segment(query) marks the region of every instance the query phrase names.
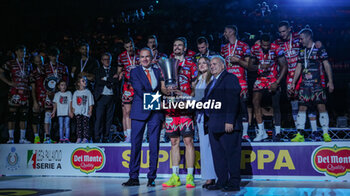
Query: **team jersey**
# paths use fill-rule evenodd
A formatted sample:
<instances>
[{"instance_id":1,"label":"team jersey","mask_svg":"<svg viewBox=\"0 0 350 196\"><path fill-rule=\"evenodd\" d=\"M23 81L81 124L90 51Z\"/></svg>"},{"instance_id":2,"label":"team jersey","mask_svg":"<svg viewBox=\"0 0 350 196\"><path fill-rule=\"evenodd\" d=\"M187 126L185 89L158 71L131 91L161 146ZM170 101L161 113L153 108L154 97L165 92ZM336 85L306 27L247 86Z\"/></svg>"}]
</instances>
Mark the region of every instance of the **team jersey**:
<instances>
[{"instance_id":1,"label":"team jersey","mask_svg":"<svg viewBox=\"0 0 350 196\"><path fill-rule=\"evenodd\" d=\"M326 82L322 79L323 71L322 62L328 59L328 55L325 49L326 48L321 47L321 48L312 47L311 49L307 48L304 48L300 50L299 54L298 63L301 63L302 67L302 76L301 74L302 79L301 86L304 87L311 87L315 89L319 89L324 87L324 82Z\"/></svg>"},{"instance_id":2,"label":"team jersey","mask_svg":"<svg viewBox=\"0 0 350 196\"><path fill-rule=\"evenodd\" d=\"M37 67L31 72L30 79L30 83L35 85L35 90L36 100L38 103L40 107L44 107L45 103L46 95L47 97L47 92L44 86L44 81L46 77L44 67L42 68Z\"/></svg>"},{"instance_id":3,"label":"team jersey","mask_svg":"<svg viewBox=\"0 0 350 196\"><path fill-rule=\"evenodd\" d=\"M250 51L249 46L245 43L241 41L237 40L236 44L231 44L229 43L221 47L221 56L223 56L226 62L226 68L228 72L234 74L240 80L247 80L247 76L246 69L241 66L238 64L232 64L229 59L230 56L235 56L240 59L242 60L246 57L250 56Z\"/></svg>"},{"instance_id":4,"label":"team jersey","mask_svg":"<svg viewBox=\"0 0 350 196\"><path fill-rule=\"evenodd\" d=\"M129 55L127 51L125 51L118 56L118 66L121 67L124 74L124 77L127 82L129 82L130 78L130 73L131 69L132 69L137 65L139 65L139 52L138 50L133 54L135 55Z\"/></svg>"},{"instance_id":5,"label":"team jersey","mask_svg":"<svg viewBox=\"0 0 350 196\"><path fill-rule=\"evenodd\" d=\"M198 75L197 67L195 63L189 58L185 58L185 60L184 60L178 64L178 75L177 73L178 79L178 86L180 91L187 94L187 95L191 96L192 92L192 84L196 79ZM181 110L167 109L165 113L169 116L180 116L189 115L192 113L186 110Z\"/></svg>"},{"instance_id":6,"label":"team jersey","mask_svg":"<svg viewBox=\"0 0 350 196\"><path fill-rule=\"evenodd\" d=\"M25 62L19 62L17 58L16 60L12 60L8 61L3 65L3 69L8 72L9 72L11 80L11 82L15 84L17 86L15 87L10 87L8 101L9 105L28 105L29 101L28 103L30 92L30 87L29 83L30 79L30 74L32 70L32 66L31 64L24 61Z\"/></svg>"},{"instance_id":7,"label":"team jersey","mask_svg":"<svg viewBox=\"0 0 350 196\"><path fill-rule=\"evenodd\" d=\"M61 62L57 62L56 65L54 65L50 63L46 64L45 67L46 81L48 78L52 78L52 77L57 79L57 83L60 80L65 80L68 86L69 80L69 76L68 67L62 63Z\"/></svg>"},{"instance_id":8,"label":"team jersey","mask_svg":"<svg viewBox=\"0 0 350 196\"><path fill-rule=\"evenodd\" d=\"M290 39L286 40L283 40L280 38L274 41L274 44L278 45L283 49L285 57L287 61L288 65L288 75L294 74L294 73L298 60L299 51L301 47L299 35L298 33L292 33Z\"/></svg>"},{"instance_id":9,"label":"team jersey","mask_svg":"<svg viewBox=\"0 0 350 196\"><path fill-rule=\"evenodd\" d=\"M256 58L258 61L258 77L260 77L277 78L278 74L278 70L277 63L278 58L284 56L284 52L281 47L273 43L272 42L270 48L266 54L263 51L263 50L260 45L256 44L252 47L251 52L251 54L252 58Z\"/></svg>"},{"instance_id":10,"label":"team jersey","mask_svg":"<svg viewBox=\"0 0 350 196\"><path fill-rule=\"evenodd\" d=\"M198 63L198 61L201 57L205 57L210 58L215 55L216 55L218 54L214 51L210 50L208 50L206 54L196 53L193 57L194 60L196 60L194 61Z\"/></svg>"},{"instance_id":11,"label":"team jersey","mask_svg":"<svg viewBox=\"0 0 350 196\"><path fill-rule=\"evenodd\" d=\"M179 68L178 77L179 79L178 83L180 90L188 95L191 95L192 91L192 81L193 83L196 79L198 75L197 67L196 64L189 59L188 58L183 61L179 63Z\"/></svg>"}]
</instances>

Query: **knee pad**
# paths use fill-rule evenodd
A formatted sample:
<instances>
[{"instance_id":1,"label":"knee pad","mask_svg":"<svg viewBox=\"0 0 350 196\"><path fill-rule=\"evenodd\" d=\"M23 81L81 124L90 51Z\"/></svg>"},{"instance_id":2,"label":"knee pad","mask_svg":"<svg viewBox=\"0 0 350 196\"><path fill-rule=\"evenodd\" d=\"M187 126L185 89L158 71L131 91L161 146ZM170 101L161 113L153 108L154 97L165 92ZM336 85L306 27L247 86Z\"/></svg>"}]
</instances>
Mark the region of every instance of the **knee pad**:
<instances>
[{"instance_id":1,"label":"knee pad","mask_svg":"<svg viewBox=\"0 0 350 196\"><path fill-rule=\"evenodd\" d=\"M44 122L46 124L51 124L51 112L46 111L45 113Z\"/></svg>"}]
</instances>

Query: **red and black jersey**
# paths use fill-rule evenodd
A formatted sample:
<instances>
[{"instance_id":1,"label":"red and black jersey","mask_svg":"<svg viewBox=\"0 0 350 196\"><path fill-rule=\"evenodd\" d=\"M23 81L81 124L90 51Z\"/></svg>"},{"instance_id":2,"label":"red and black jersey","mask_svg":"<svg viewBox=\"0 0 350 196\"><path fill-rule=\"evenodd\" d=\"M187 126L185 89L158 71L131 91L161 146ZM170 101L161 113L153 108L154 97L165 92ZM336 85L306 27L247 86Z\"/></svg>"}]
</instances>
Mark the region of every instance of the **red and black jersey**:
<instances>
[{"instance_id":1,"label":"red and black jersey","mask_svg":"<svg viewBox=\"0 0 350 196\"><path fill-rule=\"evenodd\" d=\"M299 51L301 47L300 38L298 33L292 33L290 39L286 40L283 40L280 38L274 41L274 44L276 44L280 46L283 49L285 57L287 61L288 65L288 74L286 75L292 75L291 71L292 72L294 73L294 71L295 71L298 59Z\"/></svg>"},{"instance_id":2,"label":"red and black jersey","mask_svg":"<svg viewBox=\"0 0 350 196\"><path fill-rule=\"evenodd\" d=\"M35 92L37 101L40 102L41 100L45 100L46 96L46 92L47 92L44 86L44 81L46 78L46 76L44 68L41 69L37 67L35 70L34 68L30 76L30 82L35 85Z\"/></svg>"},{"instance_id":3,"label":"red and black jersey","mask_svg":"<svg viewBox=\"0 0 350 196\"><path fill-rule=\"evenodd\" d=\"M328 59L328 55L324 47L319 48L313 47L312 50L308 48L304 48L300 50L299 54L298 63L301 63L302 67L302 79L301 86L307 87L311 87L316 89L325 87L325 80L323 70L323 61Z\"/></svg>"},{"instance_id":4,"label":"red and black jersey","mask_svg":"<svg viewBox=\"0 0 350 196\"><path fill-rule=\"evenodd\" d=\"M181 91L189 95L191 95L192 91L192 81L193 83L196 79L198 75L197 67L196 65L191 59L185 58L185 60L179 63L178 81L178 85L179 85Z\"/></svg>"},{"instance_id":5,"label":"red and black jersey","mask_svg":"<svg viewBox=\"0 0 350 196\"><path fill-rule=\"evenodd\" d=\"M246 71L247 70L238 64L232 64L229 59L230 56L235 56L238 58L243 60L246 57L250 56L250 50L249 45L241 41L237 41L237 43L235 44L231 44L229 43L221 47L221 56L223 56L226 62L226 68L229 73L231 73L235 74L238 79L241 80L247 80Z\"/></svg>"},{"instance_id":6,"label":"red and black jersey","mask_svg":"<svg viewBox=\"0 0 350 196\"><path fill-rule=\"evenodd\" d=\"M133 54L135 55L128 55L130 54L126 51L125 51L118 56L118 66L123 68L123 70L124 76L126 81L129 81L130 77L130 73L132 68L133 68L137 65L139 65L139 52L138 50Z\"/></svg>"},{"instance_id":7,"label":"red and black jersey","mask_svg":"<svg viewBox=\"0 0 350 196\"><path fill-rule=\"evenodd\" d=\"M17 58L16 60L10 60L5 63L2 67L2 68L10 74L11 82L15 84L17 86L15 87L10 87L9 92L9 104L16 105L20 104L21 105L26 105L28 104L28 100L30 93L30 74L32 70L32 66L31 64L24 61L25 62L19 62Z\"/></svg>"},{"instance_id":8,"label":"red and black jersey","mask_svg":"<svg viewBox=\"0 0 350 196\"><path fill-rule=\"evenodd\" d=\"M264 54L263 50L259 44L256 44L252 47L251 52L251 56L252 58L256 58L258 61L258 76L261 77L277 78L278 74L278 70L277 63L278 58L284 56L284 52L282 48L279 46L273 43L271 43L270 49L265 53Z\"/></svg>"},{"instance_id":9,"label":"red and black jersey","mask_svg":"<svg viewBox=\"0 0 350 196\"><path fill-rule=\"evenodd\" d=\"M54 77L58 78L58 82L60 80L62 80L66 81L67 85L70 85L68 84L69 80L69 76L68 67L62 63L61 62L57 62L56 65L50 64L51 63L46 64L44 68L46 76L47 77Z\"/></svg>"},{"instance_id":10,"label":"red and black jersey","mask_svg":"<svg viewBox=\"0 0 350 196\"><path fill-rule=\"evenodd\" d=\"M181 92L185 93L190 96L192 92L192 84L196 79L198 75L197 67L195 63L189 58L185 58L185 60L184 60L178 64L178 86L181 91ZM169 116L187 116L191 114L191 112L187 110L183 110L167 109L165 113Z\"/></svg>"}]
</instances>

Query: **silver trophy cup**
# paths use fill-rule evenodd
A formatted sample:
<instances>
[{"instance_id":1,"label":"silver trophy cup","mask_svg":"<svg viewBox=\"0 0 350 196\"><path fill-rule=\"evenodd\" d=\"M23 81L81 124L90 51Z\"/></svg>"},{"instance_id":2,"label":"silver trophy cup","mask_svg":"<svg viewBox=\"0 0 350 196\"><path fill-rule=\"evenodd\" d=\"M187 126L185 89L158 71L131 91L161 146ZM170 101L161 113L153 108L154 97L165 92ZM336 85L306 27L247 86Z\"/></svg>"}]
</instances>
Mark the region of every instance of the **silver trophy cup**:
<instances>
[{"instance_id":1,"label":"silver trophy cup","mask_svg":"<svg viewBox=\"0 0 350 196\"><path fill-rule=\"evenodd\" d=\"M177 86L177 74L178 60L174 59L170 59L168 58L162 57L158 62L161 69L164 75L165 86L168 87L176 88Z\"/></svg>"}]
</instances>

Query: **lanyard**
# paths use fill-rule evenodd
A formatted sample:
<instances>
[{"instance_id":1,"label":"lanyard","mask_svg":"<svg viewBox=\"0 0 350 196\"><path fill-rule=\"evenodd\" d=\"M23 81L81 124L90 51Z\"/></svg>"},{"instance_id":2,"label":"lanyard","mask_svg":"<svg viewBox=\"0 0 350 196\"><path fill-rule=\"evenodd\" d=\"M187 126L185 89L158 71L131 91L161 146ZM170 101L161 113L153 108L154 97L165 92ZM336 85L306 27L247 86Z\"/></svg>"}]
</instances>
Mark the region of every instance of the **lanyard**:
<instances>
[{"instance_id":1,"label":"lanyard","mask_svg":"<svg viewBox=\"0 0 350 196\"><path fill-rule=\"evenodd\" d=\"M84 68L85 68L88 61L88 57L84 63L83 65L83 61L81 58L81 72L83 72Z\"/></svg>"},{"instance_id":2,"label":"lanyard","mask_svg":"<svg viewBox=\"0 0 350 196\"><path fill-rule=\"evenodd\" d=\"M56 77L58 78L57 72L58 66L58 64L54 70L54 68L52 64L52 62L50 62L51 69L53 73L55 76Z\"/></svg>"},{"instance_id":3,"label":"lanyard","mask_svg":"<svg viewBox=\"0 0 350 196\"><path fill-rule=\"evenodd\" d=\"M41 70L38 66L37 69L37 70L39 74L41 74Z\"/></svg>"},{"instance_id":4,"label":"lanyard","mask_svg":"<svg viewBox=\"0 0 350 196\"><path fill-rule=\"evenodd\" d=\"M292 43L292 35L291 35L289 43L289 49L287 43L285 42L284 44L286 48L287 53L289 58L291 57Z\"/></svg>"},{"instance_id":5,"label":"lanyard","mask_svg":"<svg viewBox=\"0 0 350 196\"><path fill-rule=\"evenodd\" d=\"M132 62L129 54L127 51L127 56L130 63L130 65L135 65L135 62L136 56L135 54Z\"/></svg>"},{"instance_id":6,"label":"lanyard","mask_svg":"<svg viewBox=\"0 0 350 196\"><path fill-rule=\"evenodd\" d=\"M235 44L232 54L231 51L231 43L229 46L229 56L233 56L235 52L237 44L237 39L236 39L235 43L234 46ZM209 52L209 51L208 50L208 52Z\"/></svg>"},{"instance_id":7,"label":"lanyard","mask_svg":"<svg viewBox=\"0 0 350 196\"><path fill-rule=\"evenodd\" d=\"M22 66L17 58L16 59L17 63L20 69L21 75L21 76L25 76L25 61L23 58L23 66Z\"/></svg>"},{"instance_id":8,"label":"lanyard","mask_svg":"<svg viewBox=\"0 0 350 196\"><path fill-rule=\"evenodd\" d=\"M315 43L313 43L310 51L308 54L307 58L306 55L306 50L308 49L305 49L304 54L304 65L306 69L308 66L307 60L309 59L315 45Z\"/></svg>"}]
</instances>

